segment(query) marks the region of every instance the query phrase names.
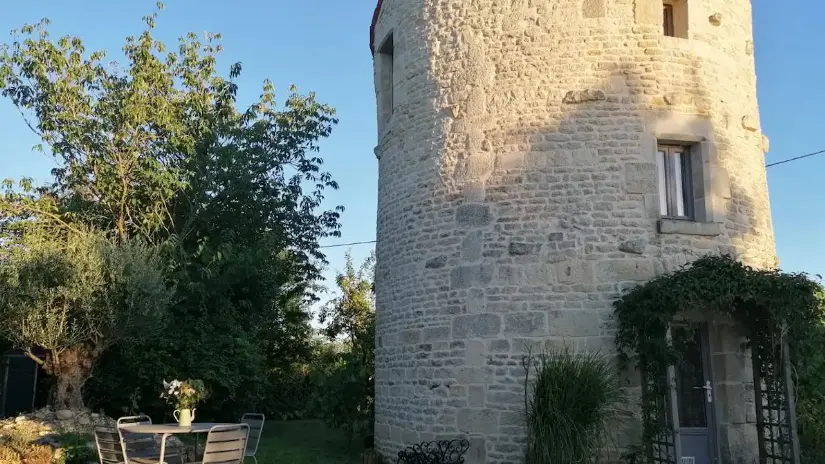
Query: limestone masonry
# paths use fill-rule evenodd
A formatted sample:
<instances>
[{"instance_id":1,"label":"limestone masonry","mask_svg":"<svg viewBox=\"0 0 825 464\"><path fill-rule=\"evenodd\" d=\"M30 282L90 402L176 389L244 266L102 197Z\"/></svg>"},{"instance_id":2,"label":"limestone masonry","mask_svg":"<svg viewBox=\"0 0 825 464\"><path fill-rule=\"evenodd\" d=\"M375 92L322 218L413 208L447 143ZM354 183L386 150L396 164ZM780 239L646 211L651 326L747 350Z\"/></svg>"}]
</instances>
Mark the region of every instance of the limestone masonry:
<instances>
[{"instance_id":1,"label":"limestone masonry","mask_svg":"<svg viewBox=\"0 0 825 464\"><path fill-rule=\"evenodd\" d=\"M509 463L523 460L523 356L527 348L568 345L581 349L613 349L613 303L622 290L674 269L706 253L733 253L749 265L776 265L764 160L767 141L759 129L750 0L682 0L673 2L672 24L663 26L663 0L384 0L376 15L373 36L379 131L376 152L379 169L377 251L376 446L387 457L408 445L425 439L470 437L469 463ZM722 460L741 457L757 439L752 417L726 409L716 417ZM746 401L748 376L729 367L717 376L719 400ZM724 354L721 341L713 352Z\"/></svg>"}]
</instances>

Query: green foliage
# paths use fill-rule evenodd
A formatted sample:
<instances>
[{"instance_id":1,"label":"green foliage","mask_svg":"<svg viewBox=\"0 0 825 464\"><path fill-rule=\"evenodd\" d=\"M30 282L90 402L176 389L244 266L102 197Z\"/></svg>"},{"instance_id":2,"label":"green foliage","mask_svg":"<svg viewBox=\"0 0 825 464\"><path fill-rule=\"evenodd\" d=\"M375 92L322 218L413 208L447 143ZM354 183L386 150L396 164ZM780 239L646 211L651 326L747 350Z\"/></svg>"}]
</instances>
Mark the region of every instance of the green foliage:
<instances>
[{"instance_id":1,"label":"green foliage","mask_svg":"<svg viewBox=\"0 0 825 464\"><path fill-rule=\"evenodd\" d=\"M202 43L194 33L181 38L177 47L168 47L153 37L157 13L144 18L146 30L124 42L125 64L107 64L103 52L88 53L80 37L51 38L46 30L48 22L23 27L0 53L0 92L15 105L58 163L52 185L5 196L0 225L10 226L33 217L46 218L66 229L96 228L108 232L115 242L126 243L138 237L161 249L166 279L176 284L173 305L164 326L135 342L106 351L86 389L90 403L113 414L140 410L162 418L168 411L155 392L163 378L201 377L217 399L198 408L199 418L226 418L271 405L269 389L283 386L276 378L287 372L290 378L310 361L309 304L317 299L312 284L320 278L325 258L319 247L319 238L339 235L341 207L323 210L324 191L339 187L323 169L317 141L328 136L337 120L333 109L292 88L279 103L272 82L264 81L259 101L239 109L236 99L240 63L231 64L225 77L217 71L220 35L210 33Z\"/></svg>"},{"instance_id":2,"label":"green foliage","mask_svg":"<svg viewBox=\"0 0 825 464\"><path fill-rule=\"evenodd\" d=\"M813 327L804 343L804 362L795 362L795 385L797 393L797 407L799 436L802 453L803 463L808 464L825 464L825 322Z\"/></svg>"},{"instance_id":3,"label":"green foliage","mask_svg":"<svg viewBox=\"0 0 825 464\"><path fill-rule=\"evenodd\" d=\"M526 460L527 464L583 463L596 462L603 456L610 428L622 420L626 414L622 407L627 401L611 359L603 356L599 353L572 353L566 348L543 353L535 358L531 354L526 357L524 362L527 373L525 380L525 404L528 441ZM535 372L534 379L530 377L531 370Z\"/></svg>"},{"instance_id":4,"label":"green foliage","mask_svg":"<svg viewBox=\"0 0 825 464\"><path fill-rule=\"evenodd\" d=\"M55 183L43 190L60 199L58 211L35 211L98 226L105 230L114 230L121 239L137 234L159 244L171 239L192 254L204 246L220 251L228 242L256 243L262 230L276 253L290 249L290 271L301 271L300 277L318 277L315 259L323 260L316 239L338 232L338 209L318 212L325 188L338 188L328 173L322 171L316 140L328 136L336 121L333 109L316 101L313 94L301 95L293 88L279 109L273 84L265 81L259 101L244 110L236 107L237 86L233 81L242 72L239 62L231 65L228 78L217 75L216 66L220 34L209 34L202 44L193 32L182 38L176 51L152 37L157 14L144 18L147 28L137 37L128 37L123 47L127 65L105 64L103 52L87 53L81 38L67 36L53 41L46 29L48 21L25 26L15 33L15 42L0 49L0 92L19 108L32 130L41 137L61 166L55 170Z\"/></svg>"},{"instance_id":5,"label":"green foliage","mask_svg":"<svg viewBox=\"0 0 825 464\"><path fill-rule=\"evenodd\" d=\"M161 333L138 344L113 350L102 358L88 388L91 406L103 409L114 416L143 412L158 420L171 420L172 409L158 396L158 387L163 380L183 376L200 378L209 389L211 399L198 406L198 420L218 420L239 419L243 412L260 410L266 396L274 393L265 389L268 384L266 361L257 341L236 325L228 326L216 320L216 324L201 322L195 327L171 324Z\"/></svg>"},{"instance_id":6,"label":"green foliage","mask_svg":"<svg viewBox=\"0 0 825 464\"><path fill-rule=\"evenodd\" d=\"M619 324L616 339L621 358L626 367L634 363L643 374L645 386L642 406L643 442L650 445L662 433L670 433L664 421L666 404L658 399L666 397L667 389L665 378L667 365L679 363L680 345L668 343L666 336L668 328L677 314L695 311L729 316L743 325L749 335L749 343L755 357L772 362L761 364L761 378L771 378L779 374L781 340L788 340L794 370L797 375L798 408L800 419L809 426L800 428L802 442L815 441L809 433L821 434L824 430L810 430L817 427L807 415L812 413L821 417L825 384L821 369L823 365L822 336L824 311L822 286L802 274L791 274L772 269L762 270L749 267L728 256L706 256L676 272L650 281L628 292L614 304ZM801 409L802 405L818 408L807 413ZM812 339L821 340L817 343L807 343Z\"/></svg>"},{"instance_id":7,"label":"green foliage","mask_svg":"<svg viewBox=\"0 0 825 464\"><path fill-rule=\"evenodd\" d=\"M345 257L345 271L336 275L336 282L340 295L332 299L320 314L320 321L327 324L324 331L327 336L331 338L343 336L352 343L357 344L367 336L368 328L374 318L374 296L372 290L374 271L374 256L370 256L357 270L352 261L351 255L347 253Z\"/></svg>"},{"instance_id":8,"label":"green foliage","mask_svg":"<svg viewBox=\"0 0 825 464\"><path fill-rule=\"evenodd\" d=\"M374 418L374 389L373 385L374 367L374 362L370 360L364 361L356 351L348 351L338 356L334 363L330 364L323 370L313 374L312 379L316 394L315 399L317 412L329 426L343 430L351 442L357 437L364 438L372 434Z\"/></svg>"},{"instance_id":9,"label":"green foliage","mask_svg":"<svg viewBox=\"0 0 825 464\"><path fill-rule=\"evenodd\" d=\"M106 284L103 254L104 240L90 234L67 233L62 237L53 237L50 232L33 230L5 248L3 263L0 267L0 318L3 322L0 330L18 346L27 348L42 347L47 350L60 351L83 343L89 338L112 329L108 315L103 313L105 304L101 290Z\"/></svg>"},{"instance_id":10,"label":"green foliage","mask_svg":"<svg viewBox=\"0 0 825 464\"><path fill-rule=\"evenodd\" d=\"M57 377L57 406L77 408L83 405L80 389L91 373L92 363L110 346L135 340L157 327L165 315L171 300L171 292L165 284L157 251L135 240L119 244L113 243L95 231L76 232L33 221L18 229L22 234L8 238L2 250L0 271L0 330L16 345L26 350L28 355ZM42 360L32 352L35 347L46 351Z\"/></svg>"},{"instance_id":11,"label":"green foliage","mask_svg":"<svg viewBox=\"0 0 825 464\"><path fill-rule=\"evenodd\" d=\"M157 251L136 241L122 244L113 244L95 232L81 233L67 232L62 234L50 229L45 230L29 229L20 240L10 241L0 273L3 294L0 298L0 318L5 322L2 327L6 336L19 346L26 348L37 347L52 351L61 351L86 343L102 349L114 343L135 339L155 327L164 316L173 295L165 284Z\"/></svg>"},{"instance_id":12,"label":"green foliage","mask_svg":"<svg viewBox=\"0 0 825 464\"><path fill-rule=\"evenodd\" d=\"M89 447L90 443L94 444L94 436L88 434L70 433L64 433L53 437L60 445L64 452L61 460L54 463L57 464L88 464L96 461L100 458L94 447Z\"/></svg>"},{"instance_id":13,"label":"green foliage","mask_svg":"<svg viewBox=\"0 0 825 464\"><path fill-rule=\"evenodd\" d=\"M323 351L312 373L313 384L319 393L315 395L316 409L321 417L331 426L344 430L351 441L356 437L366 437L372 434L374 419L374 374L375 328L374 296L372 292L373 257L368 258L357 271L348 252L346 259L346 268L336 279L340 295L333 299L321 315L321 321L326 322L325 335L332 340L343 337L343 350L327 349Z\"/></svg>"},{"instance_id":14,"label":"green foliage","mask_svg":"<svg viewBox=\"0 0 825 464\"><path fill-rule=\"evenodd\" d=\"M173 138L182 146L194 146L195 140L180 130L186 109L206 102L181 98L185 94L175 88L175 79L183 80L184 84L204 84L203 79L186 82L187 67L176 54L169 55L166 62L156 54L163 53L166 47L151 38L148 28L140 37L130 37L123 49L130 64L129 72L123 72L104 63L104 52L87 53L80 38L67 36L51 41L45 20L35 25L26 25L14 34L16 40L0 53L0 87L3 95L36 121L28 123L63 164L53 172L56 178L54 189L67 195L66 200L77 204L81 218L105 228L115 228L124 239L132 228L148 234L158 227L167 214L166 204L180 187L179 175L165 162L169 152L165 145L168 138Z\"/></svg>"}]
</instances>

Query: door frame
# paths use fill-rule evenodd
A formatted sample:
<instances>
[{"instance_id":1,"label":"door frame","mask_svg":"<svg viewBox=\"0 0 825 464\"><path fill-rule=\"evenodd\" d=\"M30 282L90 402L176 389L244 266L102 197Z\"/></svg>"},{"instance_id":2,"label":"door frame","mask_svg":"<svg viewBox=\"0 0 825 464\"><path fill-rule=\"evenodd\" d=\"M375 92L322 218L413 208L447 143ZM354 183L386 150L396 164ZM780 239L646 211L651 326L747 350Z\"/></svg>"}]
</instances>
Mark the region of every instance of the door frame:
<instances>
[{"instance_id":1,"label":"door frame","mask_svg":"<svg viewBox=\"0 0 825 464\"><path fill-rule=\"evenodd\" d=\"M707 426L710 443L709 442L710 458L712 463L716 464L720 463L720 456L717 415L718 398L716 394L716 385L713 374L710 340L710 328L708 322L699 322L687 320L678 320L671 323L671 328L678 327L695 327L699 329L699 343L705 381L710 382L712 403L706 403ZM677 464L681 462L683 455L681 443L681 436L686 430L690 432L691 428L681 428L678 403L671 404L672 422L674 434L674 440L680 443L675 448L677 454L676 459ZM668 377L670 383L669 387L671 391L670 400L679 402L679 394L676 381L677 372L674 366L670 365L668 369L670 373ZM672 337L668 329L668 337Z\"/></svg>"}]
</instances>

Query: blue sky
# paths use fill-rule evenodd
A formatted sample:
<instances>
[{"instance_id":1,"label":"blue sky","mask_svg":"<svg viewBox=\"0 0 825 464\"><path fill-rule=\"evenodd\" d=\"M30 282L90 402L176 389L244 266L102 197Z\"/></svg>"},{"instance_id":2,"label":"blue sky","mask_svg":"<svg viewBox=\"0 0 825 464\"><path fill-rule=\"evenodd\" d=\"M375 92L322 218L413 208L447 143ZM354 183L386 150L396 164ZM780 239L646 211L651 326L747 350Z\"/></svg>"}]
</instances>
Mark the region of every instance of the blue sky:
<instances>
[{"instance_id":1,"label":"blue sky","mask_svg":"<svg viewBox=\"0 0 825 464\"><path fill-rule=\"evenodd\" d=\"M315 91L319 99L337 108L340 123L322 146L322 156L341 189L328 195L329 204L344 204L343 236L326 244L374 240L378 168L373 153L376 137L372 63L368 45L368 29L376 0L207 0L193 1L169 0L158 22L157 37L171 44L185 32L222 32L225 49L221 64L226 69L235 60L243 63L239 98L244 105L257 97L263 79L271 78L284 95L288 85L295 84L303 91ZM825 149L825 139L818 136L825 132L825 94L819 84L825 72L825 60L819 59L825 46L820 21L825 14L825 3L808 0L753 0L758 84L763 129L772 141L767 163ZM770 168L769 182L778 250L782 269L825 274L825 240L820 239L825 231L825 202L816 199L825 197L825 155ZM155 0L131 0L124 2L97 0L41 0L15 3L0 15L0 42L8 41L7 31L48 16L52 21L50 28L53 35L72 34L82 37L89 49L104 49L117 58L125 36L142 31L141 17L154 9ZM0 99L0 178L28 176L44 182L55 163L50 158L30 151L36 141L9 102ZM342 267L345 248L327 249L331 264L328 277ZM358 261L369 255L372 245L351 247Z\"/></svg>"}]
</instances>

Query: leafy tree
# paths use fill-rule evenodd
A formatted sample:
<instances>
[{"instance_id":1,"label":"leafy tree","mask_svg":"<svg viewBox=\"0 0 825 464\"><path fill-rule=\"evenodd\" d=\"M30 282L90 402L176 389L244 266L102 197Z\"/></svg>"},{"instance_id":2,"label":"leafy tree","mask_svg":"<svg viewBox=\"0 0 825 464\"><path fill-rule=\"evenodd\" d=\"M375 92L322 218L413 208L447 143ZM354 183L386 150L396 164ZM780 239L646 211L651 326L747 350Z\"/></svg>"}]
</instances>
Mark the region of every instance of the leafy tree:
<instances>
[{"instance_id":1,"label":"leafy tree","mask_svg":"<svg viewBox=\"0 0 825 464\"><path fill-rule=\"evenodd\" d=\"M239 109L236 99L240 63L233 64L225 78L216 69L220 35L207 35L202 43L194 33L182 38L175 50L152 38L157 14L145 17L146 29L138 36L125 39L125 65L107 64L103 52L88 53L79 37L50 38L46 22L22 27L13 43L0 50L0 92L19 108L30 128L43 139L43 147L59 161L52 184L40 188L35 196L14 198L3 205L5 215L15 218L46 217L70 227L90 226L111 232L112 239L123 244L139 237L162 249L167 278L177 284L167 328L154 339L112 350L101 360L98 378L90 387L97 404L152 404L163 375L201 377L223 401L212 406L216 415L260 400L263 394L247 386L285 365L301 362L307 355L309 331L308 303L316 299L312 286L325 262L318 239L339 234L339 208L322 210L325 190L337 188L318 154L318 140L328 136L336 122L333 109L316 101L314 94L300 95L294 87L280 104L271 82L264 82L259 100L248 107Z\"/></svg>"},{"instance_id":2,"label":"leafy tree","mask_svg":"<svg viewBox=\"0 0 825 464\"><path fill-rule=\"evenodd\" d=\"M82 387L91 374L93 363L110 346L132 340L152 330L164 315L171 301L172 293L165 284L158 254L154 249L134 241L116 244L94 231L72 231L40 221L27 223L19 234L6 241L0 252L0 330L50 374L56 377L56 408L83 408ZM35 347L44 350L45 356L35 354Z\"/></svg>"},{"instance_id":3,"label":"leafy tree","mask_svg":"<svg viewBox=\"0 0 825 464\"><path fill-rule=\"evenodd\" d=\"M0 50L0 89L20 110L30 128L41 137L61 166L54 170L55 182L46 190L61 199L61 209L75 219L115 230L121 239L140 234L157 243L174 236L199 242L204 228L208 232L228 230L247 241L264 229L285 249L289 247L299 265L312 277L319 275L310 258L324 259L318 249L317 238L338 232L338 210L317 212L325 188L338 188L328 173L319 171L323 161L317 155L317 139L328 136L336 120L332 109L315 101L314 95L300 96L294 88L279 111L272 83L265 81L259 101L242 111L236 107L237 86L233 81L241 72L240 62L231 66L228 79L216 75L219 34L209 35L202 44L193 33L182 39L176 53L151 36L157 14L143 18L148 28L138 37L128 37L123 49L128 62L127 66L106 65L101 50L88 55L80 38L65 36L53 42L45 28L49 21L22 27L16 41Z\"/></svg>"},{"instance_id":4,"label":"leafy tree","mask_svg":"<svg viewBox=\"0 0 825 464\"><path fill-rule=\"evenodd\" d=\"M374 319L375 303L374 294L372 290L374 275L374 254L370 255L360 267L356 269L349 251L345 256L345 270L336 276L336 283L340 294L332 299L322 310L319 316L320 323L327 323L324 332L330 339L342 336L353 345L362 345L369 336L370 325Z\"/></svg>"},{"instance_id":5,"label":"leafy tree","mask_svg":"<svg viewBox=\"0 0 825 464\"><path fill-rule=\"evenodd\" d=\"M356 435L371 436L374 419L374 378L375 318L373 286L374 256L370 256L357 270L354 265L351 256L347 252L344 272L338 274L336 280L340 294L329 302L320 315L321 323L326 322L325 335L332 340L343 338L348 349L336 356L323 371L315 374L322 393L317 395L321 416L331 425L345 430L351 440Z\"/></svg>"}]
</instances>

